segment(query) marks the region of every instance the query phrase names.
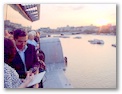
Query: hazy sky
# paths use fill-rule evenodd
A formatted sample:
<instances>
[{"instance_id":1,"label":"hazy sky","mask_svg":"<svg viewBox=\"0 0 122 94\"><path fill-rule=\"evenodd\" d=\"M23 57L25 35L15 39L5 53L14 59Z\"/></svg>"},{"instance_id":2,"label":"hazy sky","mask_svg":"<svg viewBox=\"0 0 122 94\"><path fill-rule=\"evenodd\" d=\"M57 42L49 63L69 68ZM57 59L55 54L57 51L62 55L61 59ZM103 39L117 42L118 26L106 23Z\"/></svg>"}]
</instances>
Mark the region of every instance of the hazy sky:
<instances>
[{"instance_id":1,"label":"hazy sky","mask_svg":"<svg viewBox=\"0 0 122 94\"><path fill-rule=\"evenodd\" d=\"M110 24L115 25L116 23L116 4L41 4L40 7L40 20L36 21L32 23L29 22L25 24L28 25L32 25L33 30L34 29L37 29L41 27L50 27L50 28L65 27L66 25L73 26L81 26L90 25L92 24L98 26L110 23ZM19 22L23 24L24 24L21 19L18 19L18 23ZM12 18L15 19L15 17Z\"/></svg>"},{"instance_id":2,"label":"hazy sky","mask_svg":"<svg viewBox=\"0 0 122 94\"><path fill-rule=\"evenodd\" d=\"M49 27L53 28L67 26L65 25L74 26L81 26L93 24L94 25L99 25L97 26L104 24L110 23L115 25L116 23L116 4L41 4L40 20L36 22L35 21L33 25L34 27L38 27L38 25L39 25L43 27Z\"/></svg>"}]
</instances>

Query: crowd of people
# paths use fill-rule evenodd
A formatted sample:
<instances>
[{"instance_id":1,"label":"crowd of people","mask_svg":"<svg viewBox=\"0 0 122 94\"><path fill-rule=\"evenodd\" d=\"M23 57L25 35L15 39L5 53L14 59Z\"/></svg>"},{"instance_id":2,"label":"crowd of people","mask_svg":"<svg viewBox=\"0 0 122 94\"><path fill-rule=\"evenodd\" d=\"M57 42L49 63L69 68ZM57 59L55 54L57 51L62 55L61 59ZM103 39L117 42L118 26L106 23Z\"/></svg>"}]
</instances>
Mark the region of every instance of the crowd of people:
<instances>
[{"instance_id":1,"label":"crowd of people","mask_svg":"<svg viewBox=\"0 0 122 94\"><path fill-rule=\"evenodd\" d=\"M5 30L4 35L4 88L43 88L43 80L39 83L29 87L27 87L29 83L33 80L34 75L39 73L46 69L45 64L45 56L43 52L43 51L40 50L40 40L39 42L40 37L39 32L36 32L32 31L28 33L23 30L19 29L16 30L12 32L14 33L10 34L7 30Z\"/></svg>"}]
</instances>

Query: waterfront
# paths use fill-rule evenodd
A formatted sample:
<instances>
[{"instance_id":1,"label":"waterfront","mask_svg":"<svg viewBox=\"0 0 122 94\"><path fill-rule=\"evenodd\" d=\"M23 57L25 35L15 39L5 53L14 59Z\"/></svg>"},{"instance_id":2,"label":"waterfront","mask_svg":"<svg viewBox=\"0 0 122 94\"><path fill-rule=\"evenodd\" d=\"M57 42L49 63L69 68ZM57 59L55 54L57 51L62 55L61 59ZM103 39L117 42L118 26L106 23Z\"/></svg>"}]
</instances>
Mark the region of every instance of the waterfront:
<instances>
[{"instance_id":1,"label":"waterfront","mask_svg":"<svg viewBox=\"0 0 122 94\"><path fill-rule=\"evenodd\" d=\"M80 7L73 4L73 6L71 5L61 4L60 6L64 8L59 8L59 4L58 3L58 7L54 7L56 4L50 6L49 4L41 4L41 11L40 10L40 5L36 5L39 7L37 8L33 8L30 12L26 11L27 9L33 7L31 6L36 7L35 4L11 4L12 8L9 3L7 4L4 9L4 26L5 30L6 28L12 31L18 28L22 28L28 31L34 30L38 31L38 30L43 32L46 33L62 33L66 32L74 34L88 33L87 34L102 32L115 34L117 33L112 31L116 31L116 4L113 5L108 7L108 5L105 7L101 6L105 9L103 12L103 9L99 8L101 5L96 4ZM67 77L72 84L74 88L114 88L116 85L116 48L114 47L111 48L111 43L114 44L109 35L105 38L104 36L103 40L105 41L105 45L93 45L88 42L88 39L100 38L101 39L103 37L99 36L99 34L97 38L96 35L81 35L82 39L73 39L73 38L72 34L69 38L65 37L60 38L62 43L63 47L64 56L68 57L68 64L67 69L65 73ZM59 16L50 17L49 12L45 11L46 10L50 10L51 15L52 14L56 14ZM34 16L32 12L36 11L37 16ZM88 13L93 14L91 19ZM38 20L38 23L32 23L36 20ZM58 29L51 29L52 27L56 28ZM102 25L103 29L102 31L101 27ZM40 17L40 12L41 14L41 20ZM88 10L83 10L86 8ZM100 26L100 28L95 26ZM82 6L83 4L79 5ZM103 16L104 13L104 18ZM113 14L115 15L110 15ZM60 18L55 18L58 17Z\"/></svg>"},{"instance_id":2,"label":"waterfront","mask_svg":"<svg viewBox=\"0 0 122 94\"><path fill-rule=\"evenodd\" d=\"M116 36L108 35L79 35L78 36L81 36L81 39L75 39L73 38L78 35L76 35L70 35L70 37L68 38L60 38L63 49L64 57L65 55L68 59L68 64L65 73L68 79L71 83L74 88L116 88L116 47L113 47L110 45L115 44L116 44ZM87 41L89 40L93 40L94 39L100 39L104 41L104 44L102 45L95 44L91 44Z\"/></svg>"}]
</instances>

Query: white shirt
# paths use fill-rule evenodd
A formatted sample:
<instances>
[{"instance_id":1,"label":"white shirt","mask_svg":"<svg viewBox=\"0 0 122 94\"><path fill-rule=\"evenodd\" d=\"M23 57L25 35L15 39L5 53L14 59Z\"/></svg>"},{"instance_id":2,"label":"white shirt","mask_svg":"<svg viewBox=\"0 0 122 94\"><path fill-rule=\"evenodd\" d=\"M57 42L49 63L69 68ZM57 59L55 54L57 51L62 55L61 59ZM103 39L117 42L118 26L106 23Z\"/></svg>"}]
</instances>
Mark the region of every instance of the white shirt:
<instances>
[{"instance_id":1,"label":"white shirt","mask_svg":"<svg viewBox=\"0 0 122 94\"><path fill-rule=\"evenodd\" d=\"M20 56L23 62L25 71L26 73L27 70L25 62L25 56L24 52L26 51L27 47L27 45L25 45L25 47L22 51L20 50L16 47L16 49Z\"/></svg>"}]
</instances>

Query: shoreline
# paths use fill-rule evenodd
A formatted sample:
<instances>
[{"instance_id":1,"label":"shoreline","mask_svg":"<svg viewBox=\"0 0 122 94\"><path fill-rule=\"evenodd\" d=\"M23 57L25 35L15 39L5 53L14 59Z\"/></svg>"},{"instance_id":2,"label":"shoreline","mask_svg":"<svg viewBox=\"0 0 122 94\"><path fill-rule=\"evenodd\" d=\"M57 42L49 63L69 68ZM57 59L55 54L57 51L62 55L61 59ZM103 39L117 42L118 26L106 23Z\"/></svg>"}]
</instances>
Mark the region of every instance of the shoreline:
<instances>
[{"instance_id":1,"label":"shoreline","mask_svg":"<svg viewBox=\"0 0 122 94\"><path fill-rule=\"evenodd\" d=\"M106 34L102 33L98 34L94 33L90 34L83 33L77 34L65 33L44 33L47 35L59 35L63 36L68 35L95 35L108 36L117 36L114 34Z\"/></svg>"}]
</instances>

